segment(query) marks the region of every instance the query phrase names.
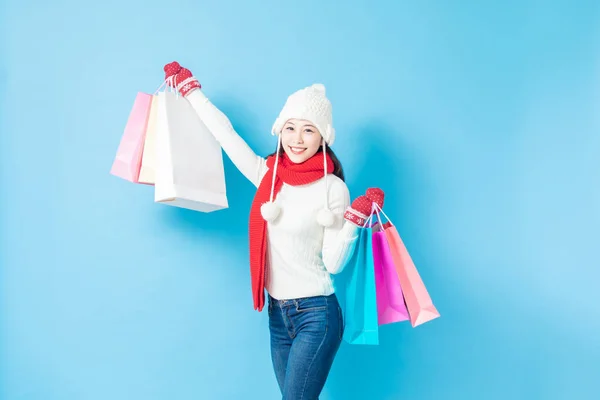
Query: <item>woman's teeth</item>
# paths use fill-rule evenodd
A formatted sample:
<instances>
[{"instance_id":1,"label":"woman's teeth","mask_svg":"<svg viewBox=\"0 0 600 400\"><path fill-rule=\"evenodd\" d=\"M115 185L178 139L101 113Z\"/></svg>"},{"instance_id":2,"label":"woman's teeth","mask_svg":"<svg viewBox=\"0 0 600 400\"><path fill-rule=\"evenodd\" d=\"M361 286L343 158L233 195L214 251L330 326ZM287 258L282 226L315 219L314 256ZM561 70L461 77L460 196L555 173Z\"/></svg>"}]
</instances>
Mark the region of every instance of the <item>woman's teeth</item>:
<instances>
[{"instance_id":1,"label":"woman's teeth","mask_svg":"<svg viewBox=\"0 0 600 400\"><path fill-rule=\"evenodd\" d=\"M290 150L295 154L300 154L306 150L306 148L292 147L290 147Z\"/></svg>"}]
</instances>

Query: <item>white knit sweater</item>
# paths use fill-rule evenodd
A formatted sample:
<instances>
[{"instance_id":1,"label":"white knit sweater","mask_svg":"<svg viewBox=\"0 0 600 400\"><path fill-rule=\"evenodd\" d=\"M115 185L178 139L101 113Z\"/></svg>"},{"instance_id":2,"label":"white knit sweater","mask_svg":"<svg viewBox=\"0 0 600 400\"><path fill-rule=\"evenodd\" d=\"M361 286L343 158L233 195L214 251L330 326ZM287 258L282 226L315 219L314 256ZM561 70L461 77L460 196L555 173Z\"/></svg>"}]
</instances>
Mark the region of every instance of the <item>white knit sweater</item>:
<instances>
[{"instance_id":1,"label":"white knit sweater","mask_svg":"<svg viewBox=\"0 0 600 400\"><path fill-rule=\"evenodd\" d=\"M330 274L340 273L350 255L353 244L357 239L358 227L343 218L343 214L350 203L349 191L345 183L337 177L330 174L327 178L329 208L335 214L334 225L324 228L317 223L317 212L323 208L325 192L325 177L308 185L292 186L284 183L275 200L281 211L279 217L273 222L267 224L267 260L265 286L269 294L277 299L291 299L321 295L329 295L335 292ZM220 144L225 152L242 174L257 187L268 170L265 159L255 154L247 144L234 130L229 120L198 88L186 96L198 115Z\"/></svg>"}]
</instances>

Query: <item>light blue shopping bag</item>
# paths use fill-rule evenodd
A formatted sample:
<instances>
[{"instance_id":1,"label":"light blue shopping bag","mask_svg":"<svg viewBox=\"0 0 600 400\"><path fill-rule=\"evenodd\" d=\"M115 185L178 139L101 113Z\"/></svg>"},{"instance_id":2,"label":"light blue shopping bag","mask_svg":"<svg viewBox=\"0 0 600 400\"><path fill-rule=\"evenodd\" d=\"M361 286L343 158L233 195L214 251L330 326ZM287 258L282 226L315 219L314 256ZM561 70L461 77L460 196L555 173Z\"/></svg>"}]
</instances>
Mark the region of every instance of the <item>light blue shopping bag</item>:
<instances>
[{"instance_id":1,"label":"light blue shopping bag","mask_svg":"<svg viewBox=\"0 0 600 400\"><path fill-rule=\"evenodd\" d=\"M375 345L379 344L378 337L378 319L374 265L372 247L372 229L369 222L367 226L359 229L359 236L354 245L351 256L341 273L333 276L335 288L343 313L345 326L343 339L348 343L353 344Z\"/></svg>"}]
</instances>

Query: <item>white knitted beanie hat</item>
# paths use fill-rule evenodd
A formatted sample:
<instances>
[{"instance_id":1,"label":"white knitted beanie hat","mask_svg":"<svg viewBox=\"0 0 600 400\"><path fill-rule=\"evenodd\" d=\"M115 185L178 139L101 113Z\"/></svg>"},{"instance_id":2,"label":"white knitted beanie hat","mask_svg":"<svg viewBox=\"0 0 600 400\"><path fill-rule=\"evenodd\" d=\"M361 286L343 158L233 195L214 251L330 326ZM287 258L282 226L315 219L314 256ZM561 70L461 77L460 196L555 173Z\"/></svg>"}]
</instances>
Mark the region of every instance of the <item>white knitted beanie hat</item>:
<instances>
[{"instance_id":1,"label":"white knitted beanie hat","mask_svg":"<svg viewBox=\"0 0 600 400\"><path fill-rule=\"evenodd\" d=\"M335 137L335 132L332 125L332 106L325 93L325 88L323 84L314 84L290 95L274 124L272 130L272 134L278 136L278 143L271 189L270 201L265 203L261 207L261 213L264 219L270 222L274 221L280 213L280 208L273 202L275 179L281 145L281 132L286 122L290 119L300 119L310 121L319 131L325 142L322 149L323 156L325 185L324 208L319 211L317 215L317 221L321 226L328 227L334 223L334 216L328 206L328 193L327 174L332 171L327 171L326 146L333 144Z\"/></svg>"},{"instance_id":2,"label":"white knitted beanie hat","mask_svg":"<svg viewBox=\"0 0 600 400\"><path fill-rule=\"evenodd\" d=\"M274 135L280 134L285 123L291 118L307 120L314 124L321 134L325 141L330 147L333 143L335 138L335 131L332 125L332 108L331 103L326 96L325 86L322 84L315 84L297 91L289 96L285 104L273 126L272 133Z\"/></svg>"}]
</instances>

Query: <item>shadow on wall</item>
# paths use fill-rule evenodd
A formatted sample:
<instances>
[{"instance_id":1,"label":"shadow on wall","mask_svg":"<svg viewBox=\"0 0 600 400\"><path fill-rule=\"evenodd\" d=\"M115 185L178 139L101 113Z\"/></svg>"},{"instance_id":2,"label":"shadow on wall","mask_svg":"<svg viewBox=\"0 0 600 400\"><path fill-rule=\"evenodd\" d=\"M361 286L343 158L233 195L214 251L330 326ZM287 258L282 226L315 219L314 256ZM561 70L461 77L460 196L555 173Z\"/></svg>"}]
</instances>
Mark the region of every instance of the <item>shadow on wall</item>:
<instances>
[{"instance_id":1,"label":"shadow on wall","mask_svg":"<svg viewBox=\"0 0 600 400\"><path fill-rule=\"evenodd\" d=\"M386 124L377 122L368 122L361 127L356 135L360 150L354 158L354 164L348 167L347 180L353 199L370 187L381 187L386 194L384 210L393 222L410 230L410 225L418 223L412 215L415 207L419 202L419 196L413 189L417 186L421 188L428 184L427 177L414 152L403 143L402 134ZM410 366L405 347L409 330L413 329L408 322L380 326L380 342L379 346L350 345L344 342L337 357L326 387L327 399L366 399L373 400L395 398L402 392L401 388L408 383L401 378ZM378 138L372 140L362 138ZM427 190L419 190L420 194Z\"/></svg>"}]
</instances>

